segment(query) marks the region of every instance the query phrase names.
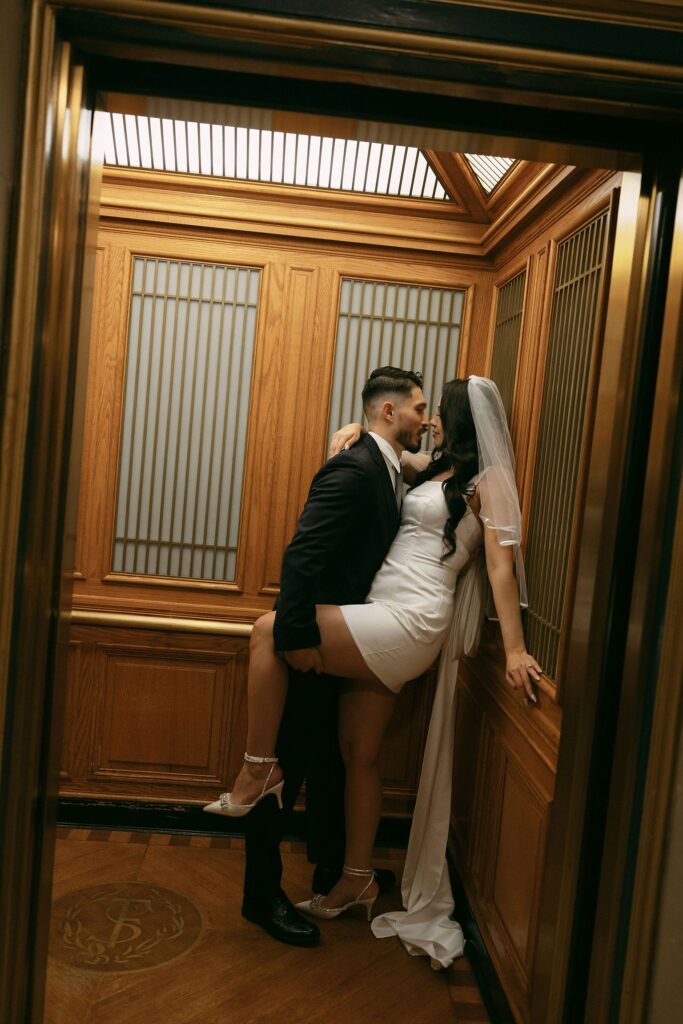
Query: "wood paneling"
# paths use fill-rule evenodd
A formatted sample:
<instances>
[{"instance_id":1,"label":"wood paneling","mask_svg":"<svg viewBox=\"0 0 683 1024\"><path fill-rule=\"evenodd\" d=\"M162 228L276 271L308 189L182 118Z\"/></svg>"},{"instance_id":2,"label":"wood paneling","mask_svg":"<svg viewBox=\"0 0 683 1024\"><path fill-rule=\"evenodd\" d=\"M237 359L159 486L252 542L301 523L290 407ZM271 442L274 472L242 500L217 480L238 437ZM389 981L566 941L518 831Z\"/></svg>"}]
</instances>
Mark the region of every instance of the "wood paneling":
<instances>
[{"instance_id":1,"label":"wood paneling","mask_svg":"<svg viewBox=\"0 0 683 1024\"><path fill-rule=\"evenodd\" d=\"M311 414L313 409L325 410L324 389L318 403L311 403L307 387L301 388L301 369L316 364L315 353L319 348L317 304L319 273L316 267L290 265L279 270L283 276L281 290L283 302L273 347L275 386L272 391L272 408L277 410L278 431L282 439L302 437L301 428L303 422L315 433L317 425L308 421L322 418ZM261 593L274 594L278 593L282 553L293 532L310 479L317 467L317 445L303 443L298 446L281 444L278 456L266 470L271 484L271 497L264 529L265 547Z\"/></svg>"},{"instance_id":2,"label":"wood paneling","mask_svg":"<svg viewBox=\"0 0 683 1024\"><path fill-rule=\"evenodd\" d=\"M105 220L100 231L100 270L89 377L88 444L83 467L80 507L78 567L75 606L89 609L197 616L248 622L270 608L277 583L281 553L303 503L311 477L325 457L329 389L335 342L339 279L343 276L360 276L466 289L460 366L467 352L484 352L489 287L486 273L433 261L416 254L413 262L406 262L402 250L392 255L321 247L292 249L287 241L267 247L252 239L198 240L179 233L169 238L155 219L155 234L118 229ZM238 555L238 584L166 579L111 573L111 554L126 337L126 314L133 254L234 263L263 267L263 283L257 331L242 518Z\"/></svg>"},{"instance_id":3,"label":"wood paneling","mask_svg":"<svg viewBox=\"0 0 683 1024\"><path fill-rule=\"evenodd\" d=\"M547 723L533 710L528 710L501 688L498 663L487 656L463 664L458 682L451 839L450 846L484 939L518 1020L528 1020L530 987L532 983L538 909L542 882L546 832L552 799L559 733L553 720Z\"/></svg>"},{"instance_id":4,"label":"wood paneling","mask_svg":"<svg viewBox=\"0 0 683 1024\"><path fill-rule=\"evenodd\" d=\"M548 807L535 791L532 781L508 751L504 750L500 800L500 816L496 854L493 866L492 909L514 952L516 962L521 966L521 979L527 986L531 972L530 952L533 953L531 938L538 903L542 842L547 821Z\"/></svg>"},{"instance_id":5,"label":"wood paneling","mask_svg":"<svg viewBox=\"0 0 683 1024\"><path fill-rule=\"evenodd\" d=\"M249 643L244 639L130 629L73 627L72 646L79 659L69 677L69 707L81 709L79 716L73 715L65 732L65 759L73 768L63 793L123 795L204 801L233 779L241 764L245 729L245 671Z\"/></svg>"},{"instance_id":6,"label":"wood paneling","mask_svg":"<svg viewBox=\"0 0 683 1024\"><path fill-rule=\"evenodd\" d=\"M64 766L61 791L65 795L102 796L204 803L231 786L241 766L246 736L246 676L248 640L148 630L78 626L72 628L67 717L62 758ZM381 765L386 790L385 811L392 816L411 813L435 681L434 669L423 677L403 688L384 743Z\"/></svg>"},{"instance_id":7,"label":"wood paneling","mask_svg":"<svg viewBox=\"0 0 683 1024\"><path fill-rule=\"evenodd\" d=\"M197 654L157 650L139 645L98 645L98 674L104 685L96 722L95 747L91 778L144 779L151 781L170 781L219 785L223 771L226 738L230 736L229 697L234 688L234 657L212 664Z\"/></svg>"},{"instance_id":8,"label":"wood paneling","mask_svg":"<svg viewBox=\"0 0 683 1024\"><path fill-rule=\"evenodd\" d=\"M486 761L487 738L484 721L472 699L465 688L460 687L456 694L456 719L454 744L452 825L453 837L463 861L471 861L469 855L472 850L476 827L475 816L481 805L477 799L478 791L478 781L482 775L480 764Z\"/></svg>"},{"instance_id":9,"label":"wood paneling","mask_svg":"<svg viewBox=\"0 0 683 1024\"><path fill-rule=\"evenodd\" d=\"M405 815L411 813L418 781L436 680L436 672L433 667L419 679L407 684L401 692L397 700L394 714L384 739L381 761L381 769L384 793L384 813Z\"/></svg>"},{"instance_id":10,"label":"wood paneling","mask_svg":"<svg viewBox=\"0 0 683 1024\"><path fill-rule=\"evenodd\" d=\"M100 224L79 522L75 606L78 610L248 623L270 608L277 593L282 553L304 502L311 478L325 457L327 422L341 277L359 277L465 290L459 365L468 357L483 367L492 273L484 257L468 259L444 204L325 194L146 173L112 171L106 174ZM112 572L111 563L132 266L135 256L258 267L262 276L248 423L245 477L235 583L162 578ZM80 709L67 728L63 792L203 801L231 785L244 749L247 641L160 630L79 627L72 635L84 648L69 683L74 708ZM418 777L433 685L430 673L426 685L412 683L402 695L384 748L388 813L410 814ZM448 241L446 257L438 238Z\"/></svg>"},{"instance_id":11,"label":"wood paneling","mask_svg":"<svg viewBox=\"0 0 683 1024\"><path fill-rule=\"evenodd\" d=\"M534 979L538 918L546 855L546 837L553 798L562 721L561 680L543 677L538 689L539 706L523 705L505 682L503 653L497 623L486 623L478 658L462 662L458 681L451 849L486 944L518 1022L528 1022ZM509 232L491 248L496 261L492 283L495 289L526 268L527 280L511 420L511 432L515 449L525 538L534 483L533 478L546 359L557 243L617 201L619 177L598 172L565 176L552 204L540 202L534 220L523 224L522 231ZM485 369L490 365L493 318L491 314ZM583 498L579 494L573 532L579 528ZM591 435L586 429L579 440L585 454ZM467 370L476 371L476 364L468 359ZM573 578L573 558L570 554L569 578ZM565 620L563 627L565 637L572 624ZM600 355L597 341L594 360Z\"/></svg>"}]
</instances>

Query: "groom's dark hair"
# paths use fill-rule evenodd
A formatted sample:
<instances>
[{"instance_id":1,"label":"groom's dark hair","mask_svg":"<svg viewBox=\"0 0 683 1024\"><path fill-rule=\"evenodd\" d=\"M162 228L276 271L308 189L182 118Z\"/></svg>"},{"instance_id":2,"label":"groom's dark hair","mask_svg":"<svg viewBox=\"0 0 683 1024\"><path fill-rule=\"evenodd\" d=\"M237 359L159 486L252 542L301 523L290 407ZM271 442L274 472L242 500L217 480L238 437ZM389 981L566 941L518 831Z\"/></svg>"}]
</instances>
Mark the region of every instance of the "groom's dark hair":
<instances>
[{"instance_id":1,"label":"groom's dark hair","mask_svg":"<svg viewBox=\"0 0 683 1024\"><path fill-rule=\"evenodd\" d=\"M421 388L423 383L422 373L391 366L384 366L373 370L362 391L362 399L364 411L367 417L369 408L380 397L399 394L405 397L409 396L415 387Z\"/></svg>"}]
</instances>

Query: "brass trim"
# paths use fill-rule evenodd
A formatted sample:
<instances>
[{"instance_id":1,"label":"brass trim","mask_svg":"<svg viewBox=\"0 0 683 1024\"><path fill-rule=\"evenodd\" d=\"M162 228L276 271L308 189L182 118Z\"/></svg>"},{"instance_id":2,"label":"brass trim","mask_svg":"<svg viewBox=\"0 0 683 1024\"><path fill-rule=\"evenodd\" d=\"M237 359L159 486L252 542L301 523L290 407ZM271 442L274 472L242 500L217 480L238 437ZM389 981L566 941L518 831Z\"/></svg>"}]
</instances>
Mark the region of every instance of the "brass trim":
<instances>
[{"instance_id":1,"label":"brass trim","mask_svg":"<svg viewBox=\"0 0 683 1024\"><path fill-rule=\"evenodd\" d=\"M623 78L645 79L664 84L683 83L683 66L663 65L597 55L572 54L565 51L461 39L449 36L356 26L317 20L260 14L216 7L206 8L164 1L152 3L148 0L61 0L55 8L118 14L171 26L185 30L249 42L271 41L276 37L280 46L300 47L309 54L322 45L338 49L350 45L368 50L459 61L464 58L475 63L497 63L521 69L556 73L589 72L600 79Z\"/></svg>"},{"instance_id":2,"label":"brass trim","mask_svg":"<svg viewBox=\"0 0 683 1024\"><path fill-rule=\"evenodd\" d=\"M157 616L127 613L117 613L79 610L73 610L70 616L71 626L86 626L162 630L168 632L196 633L212 635L239 637L250 637L252 629L252 623L231 622L209 619L197 619Z\"/></svg>"},{"instance_id":3,"label":"brass trim","mask_svg":"<svg viewBox=\"0 0 683 1024\"><path fill-rule=\"evenodd\" d=\"M619 937L622 884L631 816L634 812L632 794L638 770L639 742L647 689L655 691L632 899L619 1014L620 1024L632 1024L655 1019L648 1004L656 968L654 944L663 895L662 890L672 813L671 799L681 738L683 635L680 627L683 609L683 492L675 444L676 422L681 410L683 349L683 175L679 181L667 295L644 490L645 497L637 545L637 557L624 668L612 789L610 797L596 929L598 955L593 959L587 1005L587 1019L600 1019L599 1007L607 1005L612 969L608 958ZM654 618L659 602L657 592L668 572L668 583L660 620ZM671 549L664 545L668 519L671 526Z\"/></svg>"},{"instance_id":4,"label":"brass trim","mask_svg":"<svg viewBox=\"0 0 683 1024\"><path fill-rule=\"evenodd\" d=\"M565 0L477 0L479 6L501 11L517 12L555 17L596 21L602 23L664 28L683 31L680 0L660 0L656 3L651 0L600 0L599 6L592 0L574 0L570 3ZM458 7L459 3L471 3L471 0L431 0L435 2Z\"/></svg>"},{"instance_id":5,"label":"brass trim","mask_svg":"<svg viewBox=\"0 0 683 1024\"><path fill-rule=\"evenodd\" d=\"M18 194L17 233L13 259L15 274L12 293L8 297L6 312L8 327L4 385L7 397L2 410L3 420L0 426L0 571L0 738L4 733L4 725L8 662L11 640L17 548L20 526L19 520L25 455L24 448L28 422L32 360L32 339L39 305L38 280L41 244L42 212L35 198L46 191L45 144L41 131L47 119L51 87L50 69L55 35L52 17L44 18L42 10L34 8L31 21L21 158L21 169L17 187Z\"/></svg>"},{"instance_id":6,"label":"brass trim","mask_svg":"<svg viewBox=\"0 0 683 1024\"><path fill-rule=\"evenodd\" d=\"M649 231L653 214L652 195L642 191L641 176L626 174L622 182L597 393L593 436L588 462L583 522L577 546L578 562L573 603L572 633L564 668L562 741L559 753L555 798L550 822L534 973L536 982L532 997L532 1023L537 1024L562 1019L579 869L584 816L590 772L590 752L595 727L605 632L608 622L610 595L608 586L618 554L615 548L619 496L623 481L627 423L632 396L639 334L645 299L642 277L650 242Z\"/></svg>"}]
</instances>

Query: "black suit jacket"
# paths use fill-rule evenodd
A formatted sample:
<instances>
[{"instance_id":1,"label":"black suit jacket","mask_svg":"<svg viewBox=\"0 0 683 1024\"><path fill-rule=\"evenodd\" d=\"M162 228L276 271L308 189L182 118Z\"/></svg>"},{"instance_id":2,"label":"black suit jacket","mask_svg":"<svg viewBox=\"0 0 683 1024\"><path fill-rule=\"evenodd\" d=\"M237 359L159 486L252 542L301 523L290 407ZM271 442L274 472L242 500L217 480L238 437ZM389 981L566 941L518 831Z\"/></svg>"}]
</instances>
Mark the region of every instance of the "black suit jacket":
<instances>
[{"instance_id":1,"label":"black suit jacket","mask_svg":"<svg viewBox=\"0 0 683 1024\"><path fill-rule=\"evenodd\" d=\"M315 617L315 604L362 603L398 529L399 515L389 473L379 446L365 433L355 446L326 461L313 479L306 504L297 524L295 535L285 551L274 628L275 648L282 651L313 647L321 641Z\"/></svg>"}]
</instances>

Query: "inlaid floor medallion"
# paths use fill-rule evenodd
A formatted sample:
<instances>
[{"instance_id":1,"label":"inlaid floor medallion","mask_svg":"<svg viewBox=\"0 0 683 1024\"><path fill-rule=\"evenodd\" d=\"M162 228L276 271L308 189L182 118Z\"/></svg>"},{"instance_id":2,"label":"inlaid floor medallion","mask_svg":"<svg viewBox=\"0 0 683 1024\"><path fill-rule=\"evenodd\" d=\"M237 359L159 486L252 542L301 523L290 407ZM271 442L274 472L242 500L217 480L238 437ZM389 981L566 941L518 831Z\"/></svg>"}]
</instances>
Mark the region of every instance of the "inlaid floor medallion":
<instances>
[{"instance_id":1,"label":"inlaid floor medallion","mask_svg":"<svg viewBox=\"0 0 683 1024\"><path fill-rule=\"evenodd\" d=\"M83 888L68 893L55 902L52 916L50 953L53 958L72 967L105 972L138 970L155 967L174 959L189 949L199 938L203 925L201 912L195 903L175 891L141 882L121 882Z\"/></svg>"}]
</instances>

